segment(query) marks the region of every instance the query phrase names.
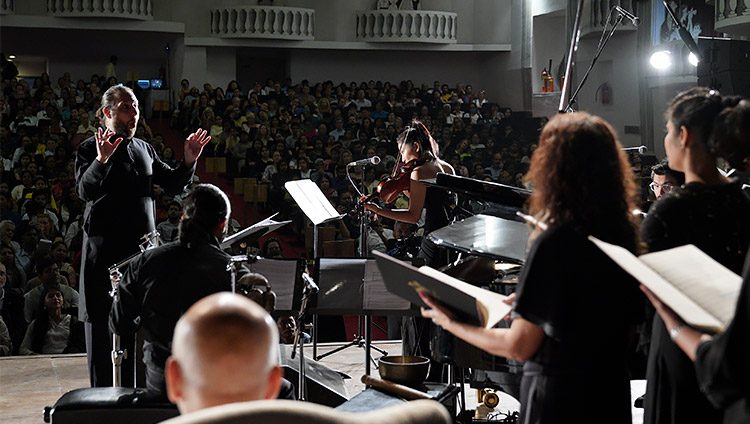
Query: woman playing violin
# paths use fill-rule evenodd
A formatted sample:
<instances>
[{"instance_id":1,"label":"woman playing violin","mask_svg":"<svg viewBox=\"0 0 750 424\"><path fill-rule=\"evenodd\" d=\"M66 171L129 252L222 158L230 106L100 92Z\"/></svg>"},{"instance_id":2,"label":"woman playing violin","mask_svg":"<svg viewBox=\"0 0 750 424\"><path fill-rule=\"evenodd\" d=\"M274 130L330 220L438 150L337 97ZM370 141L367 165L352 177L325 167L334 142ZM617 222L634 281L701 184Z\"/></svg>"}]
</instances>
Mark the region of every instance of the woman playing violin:
<instances>
[{"instance_id":1,"label":"woman playing violin","mask_svg":"<svg viewBox=\"0 0 750 424\"><path fill-rule=\"evenodd\" d=\"M382 208L372 203L365 204L365 208L385 217L402 222L417 223L424 213L424 235L449 224L450 220L449 210L454 201L453 196L441 189L425 186L419 180L435 178L438 172L455 174L454 170L450 164L439 159L439 151L437 143L423 124L418 121L413 121L411 125L407 126L397 139L399 151L399 165L394 168L394 177L398 174L401 166L409 166L405 169L411 168L408 187L403 193L409 198L409 208L394 210ZM436 245L423 238L419 256L425 259L425 264L434 268L447 264L447 260L442 258Z\"/></svg>"}]
</instances>

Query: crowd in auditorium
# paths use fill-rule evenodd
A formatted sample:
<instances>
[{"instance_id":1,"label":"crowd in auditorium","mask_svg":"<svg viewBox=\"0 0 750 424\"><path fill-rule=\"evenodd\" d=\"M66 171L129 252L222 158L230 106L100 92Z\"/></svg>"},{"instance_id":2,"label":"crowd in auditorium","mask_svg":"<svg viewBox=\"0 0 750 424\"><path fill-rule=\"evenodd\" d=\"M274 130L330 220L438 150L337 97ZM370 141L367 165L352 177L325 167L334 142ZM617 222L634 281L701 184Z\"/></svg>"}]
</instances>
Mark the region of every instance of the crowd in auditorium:
<instances>
[{"instance_id":1,"label":"crowd in auditorium","mask_svg":"<svg viewBox=\"0 0 750 424\"><path fill-rule=\"evenodd\" d=\"M268 81L243 88L234 80L224 88L205 83L201 89L182 79L170 121L171 127L186 134L203 127L212 138L203 156L226 159L226 175L231 183L237 177L254 178L269 189L265 213L280 212L280 217L295 220L289 231L302 235L304 219L283 187L287 181L310 177L341 213L352 212L364 180L365 194L373 191L382 177L390 175L397 161L396 136L415 119L425 124L439 144L442 157L453 165L458 175L521 187L540 130L545 122L490 102L483 91L459 83L452 87L440 83L415 85L410 81L352 83ZM79 324L76 319L78 272L80 268L84 204L75 189L75 157L77 145L97 130L96 114L102 93L118 80L97 75L75 80L66 72L53 81L46 72L36 78L4 78L0 99L1 178L0 183L0 313L0 355L14 353L53 353L81 351ZM176 240L181 211L181 196L168 196L156 189L153 195L157 200L157 227L164 242ZM419 227L386 220L377 220L366 237L368 247L387 251L396 239L411 236ZM177 158L162 134L154 133L142 116L135 136L151 143L165 163L176 166ZM350 215L336 224L336 239L356 239L361 236L357 217ZM269 256L284 256L281 241L270 238L262 248ZM351 161L377 156L383 160L376 167L346 167ZM394 203L401 208L409 202L403 195ZM48 318L51 325L29 325Z\"/></svg>"}]
</instances>

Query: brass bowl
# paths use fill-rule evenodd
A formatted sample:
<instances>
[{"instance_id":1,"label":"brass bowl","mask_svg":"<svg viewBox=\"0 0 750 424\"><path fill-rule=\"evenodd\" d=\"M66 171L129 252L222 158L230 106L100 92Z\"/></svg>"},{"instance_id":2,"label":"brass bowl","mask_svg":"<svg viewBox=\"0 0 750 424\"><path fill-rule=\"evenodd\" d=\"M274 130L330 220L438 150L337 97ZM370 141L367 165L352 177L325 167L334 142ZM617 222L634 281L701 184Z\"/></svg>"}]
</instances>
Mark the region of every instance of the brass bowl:
<instances>
[{"instance_id":1,"label":"brass bowl","mask_svg":"<svg viewBox=\"0 0 750 424\"><path fill-rule=\"evenodd\" d=\"M430 359L420 356L386 356L379 359L379 372L382 379L396 383L412 387L418 387L426 378L429 371Z\"/></svg>"}]
</instances>

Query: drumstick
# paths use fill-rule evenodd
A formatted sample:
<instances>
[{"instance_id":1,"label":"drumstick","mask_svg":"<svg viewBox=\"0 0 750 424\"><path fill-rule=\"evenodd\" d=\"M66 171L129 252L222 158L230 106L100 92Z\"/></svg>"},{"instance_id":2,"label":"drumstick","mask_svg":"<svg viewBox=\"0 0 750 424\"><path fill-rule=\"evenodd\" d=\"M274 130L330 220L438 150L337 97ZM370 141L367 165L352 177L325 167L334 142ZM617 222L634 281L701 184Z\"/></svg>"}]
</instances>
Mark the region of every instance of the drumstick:
<instances>
[{"instance_id":1,"label":"drumstick","mask_svg":"<svg viewBox=\"0 0 750 424\"><path fill-rule=\"evenodd\" d=\"M407 400L428 399L432 399L432 397L425 393L400 384L387 381L366 375L363 375L361 379L362 383L384 392L401 397Z\"/></svg>"}]
</instances>

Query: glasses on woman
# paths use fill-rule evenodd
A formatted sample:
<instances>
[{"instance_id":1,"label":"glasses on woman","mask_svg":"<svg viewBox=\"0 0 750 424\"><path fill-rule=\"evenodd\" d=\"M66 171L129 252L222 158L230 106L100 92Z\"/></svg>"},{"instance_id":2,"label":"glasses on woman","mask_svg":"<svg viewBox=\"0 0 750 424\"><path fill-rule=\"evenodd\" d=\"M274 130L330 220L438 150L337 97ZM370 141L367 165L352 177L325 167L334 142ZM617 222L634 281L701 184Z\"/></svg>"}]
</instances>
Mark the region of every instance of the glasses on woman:
<instances>
[{"instance_id":1,"label":"glasses on woman","mask_svg":"<svg viewBox=\"0 0 750 424\"><path fill-rule=\"evenodd\" d=\"M655 194L659 188L661 188L663 193L667 193L671 192L674 187L674 185L670 183L666 183L660 184L655 182L651 182L649 185L650 188Z\"/></svg>"}]
</instances>

